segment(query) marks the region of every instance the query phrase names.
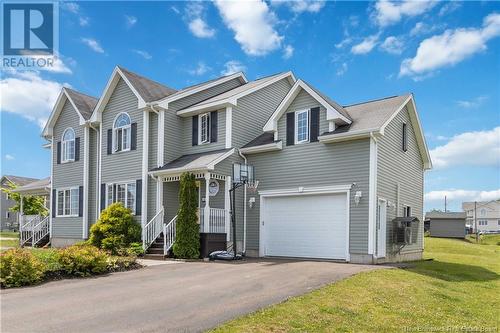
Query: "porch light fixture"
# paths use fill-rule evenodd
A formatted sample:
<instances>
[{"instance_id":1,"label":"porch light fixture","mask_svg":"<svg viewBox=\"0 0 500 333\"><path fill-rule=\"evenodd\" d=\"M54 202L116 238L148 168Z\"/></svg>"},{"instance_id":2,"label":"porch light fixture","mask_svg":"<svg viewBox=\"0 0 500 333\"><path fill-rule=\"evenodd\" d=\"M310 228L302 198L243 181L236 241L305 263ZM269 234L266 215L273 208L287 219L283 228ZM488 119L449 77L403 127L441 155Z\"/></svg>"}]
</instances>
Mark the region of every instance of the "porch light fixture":
<instances>
[{"instance_id":1,"label":"porch light fixture","mask_svg":"<svg viewBox=\"0 0 500 333\"><path fill-rule=\"evenodd\" d=\"M358 206L361 198L362 198L362 191L356 191L354 198L354 202L356 206Z\"/></svg>"}]
</instances>

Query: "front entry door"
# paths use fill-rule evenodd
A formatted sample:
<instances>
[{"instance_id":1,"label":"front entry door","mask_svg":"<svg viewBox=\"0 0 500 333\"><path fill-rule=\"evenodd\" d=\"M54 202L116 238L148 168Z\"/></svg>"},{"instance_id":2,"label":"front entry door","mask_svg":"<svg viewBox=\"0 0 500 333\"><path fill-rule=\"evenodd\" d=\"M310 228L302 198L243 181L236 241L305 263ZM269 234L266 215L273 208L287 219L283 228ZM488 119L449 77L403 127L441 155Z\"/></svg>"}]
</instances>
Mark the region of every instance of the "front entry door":
<instances>
[{"instance_id":1,"label":"front entry door","mask_svg":"<svg viewBox=\"0 0 500 333\"><path fill-rule=\"evenodd\" d=\"M386 200L379 199L377 209L377 257L382 258L386 256L386 227L387 215L386 217L387 204Z\"/></svg>"}]
</instances>

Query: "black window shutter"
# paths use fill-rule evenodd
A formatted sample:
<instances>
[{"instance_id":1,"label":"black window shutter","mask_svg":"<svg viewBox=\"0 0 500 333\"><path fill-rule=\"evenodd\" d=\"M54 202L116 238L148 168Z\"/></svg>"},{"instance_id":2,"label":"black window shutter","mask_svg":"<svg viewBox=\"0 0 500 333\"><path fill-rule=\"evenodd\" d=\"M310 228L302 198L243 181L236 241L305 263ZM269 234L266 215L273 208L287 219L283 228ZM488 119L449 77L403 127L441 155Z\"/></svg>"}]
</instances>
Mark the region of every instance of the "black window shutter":
<instances>
[{"instance_id":1,"label":"black window shutter","mask_svg":"<svg viewBox=\"0 0 500 333\"><path fill-rule=\"evenodd\" d=\"M104 184L101 184L101 188L100 205L101 211L105 209L106 205L106 184L102 183Z\"/></svg>"},{"instance_id":2,"label":"black window shutter","mask_svg":"<svg viewBox=\"0 0 500 333\"><path fill-rule=\"evenodd\" d=\"M310 123L310 132L309 130L310 136L310 142L316 142L318 141L319 129L319 107L315 107L317 108L312 108L310 111L310 118L311 116Z\"/></svg>"},{"instance_id":3,"label":"black window shutter","mask_svg":"<svg viewBox=\"0 0 500 333\"><path fill-rule=\"evenodd\" d=\"M194 146L198 145L198 115L196 115L192 117L192 146Z\"/></svg>"},{"instance_id":4,"label":"black window shutter","mask_svg":"<svg viewBox=\"0 0 500 333\"><path fill-rule=\"evenodd\" d=\"M286 142L287 146L292 145L294 145L295 137L294 139L295 129L295 113L291 112L293 113L287 113L286 116Z\"/></svg>"},{"instance_id":5,"label":"black window shutter","mask_svg":"<svg viewBox=\"0 0 500 333\"><path fill-rule=\"evenodd\" d=\"M117 151L121 151L122 149L122 134L123 134L121 129L118 129L117 132L117 139L116 137L117 143Z\"/></svg>"},{"instance_id":6,"label":"black window shutter","mask_svg":"<svg viewBox=\"0 0 500 333\"><path fill-rule=\"evenodd\" d=\"M218 113L217 111L213 111L211 112L210 113L210 142L217 142L217 131L218 121L217 117Z\"/></svg>"},{"instance_id":7,"label":"black window shutter","mask_svg":"<svg viewBox=\"0 0 500 333\"><path fill-rule=\"evenodd\" d=\"M107 153L108 155L112 154L112 129L108 129L107 132Z\"/></svg>"},{"instance_id":8,"label":"black window shutter","mask_svg":"<svg viewBox=\"0 0 500 333\"><path fill-rule=\"evenodd\" d=\"M79 207L78 216L81 217L83 216L83 186L79 186L79 199L78 197Z\"/></svg>"},{"instance_id":9,"label":"black window shutter","mask_svg":"<svg viewBox=\"0 0 500 333\"><path fill-rule=\"evenodd\" d=\"M55 218L56 216L56 212L57 206L56 208L57 194L56 189L53 189L52 192L52 204L51 202L52 210L52 217Z\"/></svg>"},{"instance_id":10,"label":"black window shutter","mask_svg":"<svg viewBox=\"0 0 500 333\"><path fill-rule=\"evenodd\" d=\"M138 179L137 181L136 179L136 200L135 215L141 215L142 211L142 179Z\"/></svg>"},{"instance_id":11,"label":"black window shutter","mask_svg":"<svg viewBox=\"0 0 500 333\"><path fill-rule=\"evenodd\" d=\"M75 138L75 161L79 161L80 159L80 137L76 137L78 138Z\"/></svg>"},{"instance_id":12,"label":"black window shutter","mask_svg":"<svg viewBox=\"0 0 500 333\"><path fill-rule=\"evenodd\" d=\"M132 150L136 150L137 148L137 123L132 123L131 126L131 145L130 149Z\"/></svg>"},{"instance_id":13,"label":"black window shutter","mask_svg":"<svg viewBox=\"0 0 500 333\"><path fill-rule=\"evenodd\" d=\"M112 199L113 203L116 202L117 194L117 188L116 184L113 184L112 187L113 191L112 195Z\"/></svg>"},{"instance_id":14,"label":"black window shutter","mask_svg":"<svg viewBox=\"0 0 500 333\"><path fill-rule=\"evenodd\" d=\"M57 143L57 164L60 164L61 162L61 143L59 140Z\"/></svg>"}]
</instances>

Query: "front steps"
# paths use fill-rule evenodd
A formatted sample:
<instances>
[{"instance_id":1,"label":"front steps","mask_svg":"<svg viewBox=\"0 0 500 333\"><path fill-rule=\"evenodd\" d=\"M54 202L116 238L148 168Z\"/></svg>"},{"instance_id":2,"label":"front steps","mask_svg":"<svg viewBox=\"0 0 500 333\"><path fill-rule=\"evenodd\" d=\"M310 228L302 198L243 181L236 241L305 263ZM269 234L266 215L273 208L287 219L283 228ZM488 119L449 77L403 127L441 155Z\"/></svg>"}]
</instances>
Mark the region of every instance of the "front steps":
<instances>
[{"instance_id":1,"label":"front steps","mask_svg":"<svg viewBox=\"0 0 500 333\"><path fill-rule=\"evenodd\" d=\"M165 256L163 252L164 250L164 239L163 234L162 232L146 251L144 255L144 259L164 260Z\"/></svg>"}]
</instances>

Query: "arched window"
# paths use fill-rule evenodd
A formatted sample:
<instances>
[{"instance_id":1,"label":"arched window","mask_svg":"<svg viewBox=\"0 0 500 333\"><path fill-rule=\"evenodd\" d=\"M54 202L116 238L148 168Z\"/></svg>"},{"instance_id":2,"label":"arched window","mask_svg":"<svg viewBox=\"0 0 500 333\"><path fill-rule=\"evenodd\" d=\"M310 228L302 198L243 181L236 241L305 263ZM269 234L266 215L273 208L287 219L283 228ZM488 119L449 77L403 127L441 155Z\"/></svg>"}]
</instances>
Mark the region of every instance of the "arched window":
<instances>
[{"instance_id":1,"label":"arched window","mask_svg":"<svg viewBox=\"0 0 500 333\"><path fill-rule=\"evenodd\" d=\"M75 159L75 133L73 129L72 128L68 128L63 132L62 141L62 162L67 162L76 160Z\"/></svg>"},{"instance_id":2,"label":"arched window","mask_svg":"<svg viewBox=\"0 0 500 333\"><path fill-rule=\"evenodd\" d=\"M129 115L125 113L120 113L115 119L113 126L113 150L116 152L122 151L126 151L130 150L131 146L131 121Z\"/></svg>"},{"instance_id":3,"label":"arched window","mask_svg":"<svg viewBox=\"0 0 500 333\"><path fill-rule=\"evenodd\" d=\"M486 217L486 208L485 210L484 208L480 210L480 216L484 217L485 215Z\"/></svg>"}]
</instances>

